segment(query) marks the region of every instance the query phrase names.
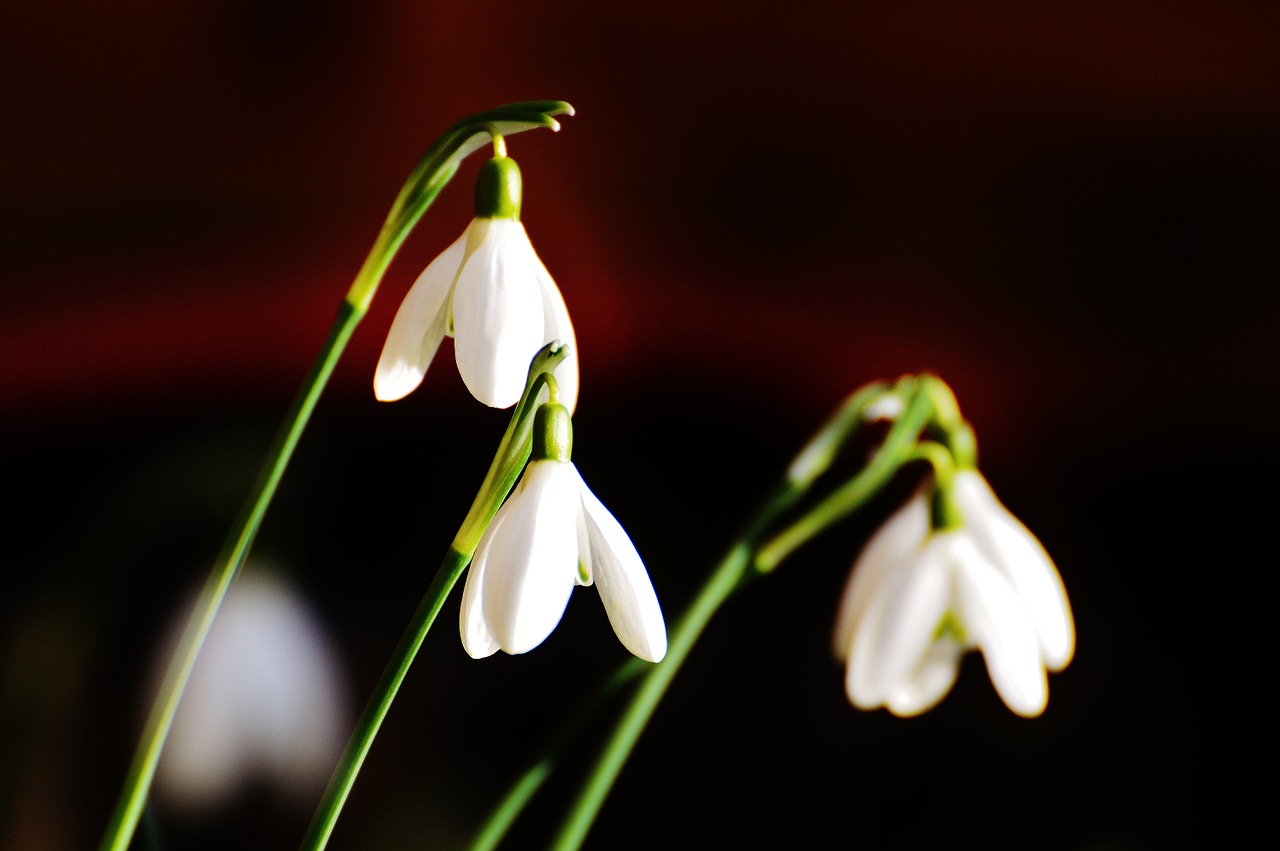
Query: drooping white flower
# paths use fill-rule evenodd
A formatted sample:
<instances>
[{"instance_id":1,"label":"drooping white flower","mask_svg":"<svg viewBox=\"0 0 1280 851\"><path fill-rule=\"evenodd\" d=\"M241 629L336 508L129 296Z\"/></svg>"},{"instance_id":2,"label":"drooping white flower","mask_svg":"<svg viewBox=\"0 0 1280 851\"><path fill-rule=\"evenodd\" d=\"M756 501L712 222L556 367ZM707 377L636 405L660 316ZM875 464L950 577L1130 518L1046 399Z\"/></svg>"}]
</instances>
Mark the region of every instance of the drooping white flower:
<instances>
[{"instance_id":1,"label":"drooping white flower","mask_svg":"<svg viewBox=\"0 0 1280 851\"><path fill-rule=\"evenodd\" d=\"M555 371L561 400L572 411L576 403L579 382L575 334L562 295L537 255L519 218L519 174L512 160L497 157L485 164L502 163L503 175L489 180L514 197L483 208L477 191L477 215L461 236L425 268L410 290L393 321L374 375L375 396L382 401L396 401L419 386L445 335L455 338L455 358L463 381L476 400L503 409L516 403L523 392L531 358L546 344L556 340L570 349Z\"/></svg>"},{"instance_id":2,"label":"drooping white flower","mask_svg":"<svg viewBox=\"0 0 1280 851\"><path fill-rule=\"evenodd\" d=\"M307 600L287 583L269 573L249 570L231 587L212 627L175 715L168 742L157 767L156 792L173 807L194 812L208 811L227 804L245 789L264 783L284 795L310 803L324 786L351 724L346 680L331 636ZM165 651L156 658L155 674L157 683L190 615L186 611L173 623Z\"/></svg>"},{"instance_id":3,"label":"drooping white flower","mask_svg":"<svg viewBox=\"0 0 1280 851\"><path fill-rule=\"evenodd\" d=\"M954 476L954 496L965 522L960 528L932 531L928 490L921 490L874 534L857 560L843 596L834 637L836 656L847 663L846 690L854 705L867 710L883 706L896 715L911 716L926 711L944 697L955 681L962 652L980 649L992 681L1005 704L1017 714L1030 717L1040 714L1048 701L1045 670L1060 671L1070 660L1074 647L1074 627L1066 594L1055 566L1035 537L998 502L984 478L976 470L962 470Z\"/></svg>"},{"instance_id":4,"label":"drooping white flower","mask_svg":"<svg viewBox=\"0 0 1280 851\"><path fill-rule=\"evenodd\" d=\"M460 623L463 646L473 658L485 658L500 649L511 654L525 653L543 642L561 619L574 585L596 585L614 632L629 651L646 661L659 662L666 653L666 633L662 614L645 566L622 526L586 486L573 463L554 460L530 461L519 484L494 518L479 543L467 577L461 607Z\"/></svg>"}]
</instances>

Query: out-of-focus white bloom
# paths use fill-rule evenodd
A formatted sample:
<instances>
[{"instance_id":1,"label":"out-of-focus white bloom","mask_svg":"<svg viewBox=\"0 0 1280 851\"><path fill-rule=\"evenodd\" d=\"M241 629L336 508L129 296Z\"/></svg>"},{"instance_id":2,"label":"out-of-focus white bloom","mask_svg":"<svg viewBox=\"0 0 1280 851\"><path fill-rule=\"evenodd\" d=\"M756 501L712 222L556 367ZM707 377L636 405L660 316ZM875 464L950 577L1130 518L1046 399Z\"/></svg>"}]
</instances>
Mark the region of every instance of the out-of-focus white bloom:
<instances>
[{"instance_id":1,"label":"out-of-focus white bloom","mask_svg":"<svg viewBox=\"0 0 1280 851\"><path fill-rule=\"evenodd\" d=\"M1039 716L1048 701L1045 669L1059 671L1070 661L1074 648L1074 626L1064 587L1054 565L1036 538L1001 505L980 473L962 469L954 478L954 496L965 523L959 528L932 532L928 489L920 491L874 534L857 560L843 596L834 637L835 655L847 663L846 690L854 705L865 710L885 706L894 714L907 717L926 711L942 699L954 683L961 654L968 649L981 649L992 681L1005 704L1019 716Z\"/></svg>"},{"instance_id":2,"label":"out-of-focus white bloom","mask_svg":"<svg viewBox=\"0 0 1280 851\"><path fill-rule=\"evenodd\" d=\"M323 787L341 750L350 722L348 702L336 652L318 619L303 600L282 581L259 573L246 573L231 587L211 628L175 716L167 744L157 767L156 792L173 806L194 811L208 810L224 803L256 781L264 780L286 797L309 805ZM157 660L157 682L187 620L185 616L173 628L171 641Z\"/></svg>"},{"instance_id":3,"label":"out-of-focus white bloom","mask_svg":"<svg viewBox=\"0 0 1280 851\"><path fill-rule=\"evenodd\" d=\"M560 621L575 584L596 585L613 629L628 651L652 663L662 660L667 646L664 620L647 571L625 530L587 487L572 462L536 460L529 463L519 484L494 518L479 543L467 577L461 607L461 634L464 647L473 658L485 658L500 649L511 654L525 653L543 642Z\"/></svg>"},{"instance_id":4,"label":"out-of-focus white bloom","mask_svg":"<svg viewBox=\"0 0 1280 851\"><path fill-rule=\"evenodd\" d=\"M492 407L507 408L521 399L531 359L545 345L556 340L570 349L555 371L560 400L572 412L576 403L579 382L575 334L562 295L534 249L519 219L476 217L458 239L428 266L411 288L394 319L375 372L374 393L380 401L396 401L418 387L444 336L454 336L456 361L464 383L476 399Z\"/></svg>"}]
</instances>

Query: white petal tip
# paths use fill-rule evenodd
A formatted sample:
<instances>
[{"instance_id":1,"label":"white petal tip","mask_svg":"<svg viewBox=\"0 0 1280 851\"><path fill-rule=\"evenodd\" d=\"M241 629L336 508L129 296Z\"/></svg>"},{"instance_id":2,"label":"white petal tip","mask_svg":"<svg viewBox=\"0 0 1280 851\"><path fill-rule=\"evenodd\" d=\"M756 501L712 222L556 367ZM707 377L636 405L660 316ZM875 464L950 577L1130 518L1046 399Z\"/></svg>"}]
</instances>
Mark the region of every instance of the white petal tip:
<instances>
[{"instance_id":1,"label":"white petal tip","mask_svg":"<svg viewBox=\"0 0 1280 851\"><path fill-rule=\"evenodd\" d=\"M1020 717L1029 718L1039 717L1043 712L1047 705L1047 694L1045 698L1036 703L1029 703L1014 705L1006 701L1008 708Z\"/></svg>"},{"instance_id":2,"label":"white petal tip","mask_svg":"<svg viewBox=\"0 0 1280 851\"><path fill-rule=\"evenodd\" d=\"M394 393L387 391L381 390L375 385L374 391L375 399L381 402L393 402L401 399L408 395L408 393Z\"/></svg>"},{"instance_id":3,"label":"white petal tip","mask_svg":"<svg viewBox=\"0 0 1280 851\"><path fill-rule=\"evenodd\" d=\"M665 657L667 650L667 643L665 635L658 636L656 640L641 647L628 647L634 655L643 660L655 664L661 662Z\"/></svg>"},{"instance_id":4,"label":"white petal tip","mask_svg":"<svg viewBox=\"0 0 1280 851\"><path fill-rule=\"evenodd\" d=\"M374 379L373 386L375 398L382 402L392 402L397 401L407 396L421 384L425 373L403 367L377 372Z\"/></svg>"},{"instance_id":5,"label":"white petal tip","mask_svg":"<svg viewBox=\"0 0 1280 851\"><path fill-rule=\"evenodd\" d=\"M469 646L464 642L464 649L470 658L475 659L480 659L487 658L495 654L499 648L496 645L491 648L473 648Z\"/></svg>"}]
</instances>

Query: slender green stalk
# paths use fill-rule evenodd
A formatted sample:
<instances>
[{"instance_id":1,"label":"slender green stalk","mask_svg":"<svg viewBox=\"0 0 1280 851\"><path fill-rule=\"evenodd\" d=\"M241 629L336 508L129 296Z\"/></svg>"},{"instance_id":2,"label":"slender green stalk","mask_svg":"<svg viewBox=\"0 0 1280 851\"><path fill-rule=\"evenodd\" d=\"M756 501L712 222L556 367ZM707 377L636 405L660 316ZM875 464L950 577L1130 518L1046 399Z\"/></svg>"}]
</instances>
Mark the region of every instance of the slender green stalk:
<instances>
[{"instance_id":1,"label":"slender green stalk","mask_svg":"<svg viewBox=\"0 0 1280 851\"><path fill-rule=\"evenodd\" d=\"M641 683L632 701L617 723L592 772L580 791L575 804L551 846L556 851L579 848L621 769L675 675L714 614L738 586L751 564L751 547L738 545L722 560L673 632L665 659L650 670Z\"/></svg>"},{"instance_id":2,"label":"slender green stalk","mask_svg":"<svg viewBox=\"0 0 1280 851\"><path fill-rule=\"evenodd\" d=\"M397 196L373 246L357 274L315 362L300 388L266 457L254 487L238 515L205 584L181 642L170 663L129 768L124 785L100 845L100 851L125 851L132 840L178 705L217 612L241 568L298 441L354 329L366 313L384 275L401 244L456 171L461 160L498 133L509 135L538 127L559 130L555 115L574 113L571 106L558 100L509 104L461 120L448 129L424 154Z\"/></svg>"},{"instance_id":3,"label":"slender green stalk","mask_svg":"<svg viewBox=\"0 0 1280 851\"><path fill-rule=\"evenodd\" d=\"M893 476L906 460L932 416L933 406L928 394L917 385L911 391L904 412L894 423L881 445L865 468L761 547L756 559L759 572L769 572L804 543L859 508Z\"/></svg>"},{"instance_id":4,"label":"slender green stalk","mask_svg":"<svg viewBox=\"0 0 1280 851\"><path fill-rule=\"evenodd\" d=\"M562 721L556 732L543 746L536 759L516 781L494 809L469 847L469 851L492 851L505 836L515 819L555 769L575 734L593 718L614 695L648 668L648 663L631 656L572 714Z\"/></svg>"},{"instance_id":5,"label":"slender green stalk","mask_svg":"<svg viewBox=\"0 0 1280 851\"><path fill-rule=\"evenodd\" d=\"M242 508L206 582L195 609L160 688L129 769L124 787L99 848L105 851L123 851L128 848L144 806L164 744L184 690L218 610L245 559L280 480L319 397L363 312L345 300L318 356L279 429L252 491Z\"/></svg>"},{"instance_id":6,"label":"slender green stalk","mask_svg":"<svg viewBox=\"0 0 1280 851\"><path fill-rule=\"evenodd\" d=\"M471 553L462 553L451 547L446 554L431 584L413 615L358 722L333 774L302 843L302 848L317 849L325 846L372 743L420 647L449 593L470 561Z\"/></svg>"}]
</instances>

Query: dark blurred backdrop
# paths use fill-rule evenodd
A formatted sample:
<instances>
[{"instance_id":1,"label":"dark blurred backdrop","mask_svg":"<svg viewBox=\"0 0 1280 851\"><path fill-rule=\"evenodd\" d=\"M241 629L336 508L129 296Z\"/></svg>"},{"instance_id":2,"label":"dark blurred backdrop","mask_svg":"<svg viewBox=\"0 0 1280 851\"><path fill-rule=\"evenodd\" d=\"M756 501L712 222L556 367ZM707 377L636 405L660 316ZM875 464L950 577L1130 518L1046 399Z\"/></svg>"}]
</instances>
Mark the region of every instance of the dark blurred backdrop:
<instances>
[{"instance_id":1,"label":"dark blurred backdrop","mask_svg":"<svg viewBox=\"0 0 1280 851\"><path fill-rule=\"evenodd\" d=\"M340 2L13 2L0 14L0 404L5 590L0 596L4 731L0 842L16 849L77 849L97 843L139 732L155 646L185 596L207 571L269 440L402 180L431 139L458 117L513 100L568 99L578 110L558 135L534 132L510 140L527 182L523 220L575 316L584 379L574 445L578 468L637 541L671 622L802 440L843 395L866 381L928 368L951 382L977 431L989 480L1055 556L1074 603L1080 642L1073 666L1052 678L1046 715L1023 721L1002 707L975 656L941 707L912 722L852 710L827 645L847 566L892 499L801 551L779 574L748 589L717 617L646 734L589 839L588 848L691 847L1163 849L1216 847L1253 812L1245 776L1264 744L1248 735L1266 671L1244 629L1271 556L1273 489L1261 469L1275 406L1280 7L1258 2L855 4L832 2L487 3ZM420 391L394 406L373 401L370 376L393 312L416 274L469 220L473 157L407 243L320 404L254 549L314 604L337 643L352 704L362 705L470 501L506 419L467 398L447 348ZM578 590L560 629L533 654L472 662L458 646L455 591L374 747L331 848L457 848L538 741L623 655L591 590ZM261 787L204 816L157 807L151 825L165 848L295 848L311 809ZM540 847L573 787L574 764L519 825L510 848ZM655 406L679 427L652 433Z\"/></svg>"}]
</instances>

